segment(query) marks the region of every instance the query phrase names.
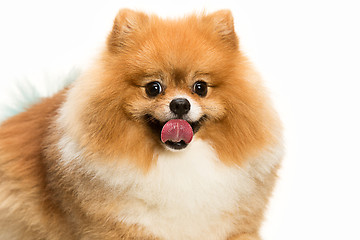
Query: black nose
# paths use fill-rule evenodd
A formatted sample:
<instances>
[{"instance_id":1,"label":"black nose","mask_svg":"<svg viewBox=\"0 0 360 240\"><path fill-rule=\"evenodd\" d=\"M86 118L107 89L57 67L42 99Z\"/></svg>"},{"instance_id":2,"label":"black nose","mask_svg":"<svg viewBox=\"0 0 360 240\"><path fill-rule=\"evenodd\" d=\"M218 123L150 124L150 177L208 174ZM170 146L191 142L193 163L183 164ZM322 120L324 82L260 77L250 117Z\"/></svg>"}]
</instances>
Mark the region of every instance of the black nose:
<instances>
[{"instance_id":1,"label":"black nose","mask_svg":"<svg viewBox=\"0 0 360 240\"><path fill-rule=\"evenodd\" d=\"M170 110L179 116L181 116L189 112L191 106L189 101L187 99L183 98L175 98L177 99L173 99L170 103Z\"/></svg>"}]
</instances>

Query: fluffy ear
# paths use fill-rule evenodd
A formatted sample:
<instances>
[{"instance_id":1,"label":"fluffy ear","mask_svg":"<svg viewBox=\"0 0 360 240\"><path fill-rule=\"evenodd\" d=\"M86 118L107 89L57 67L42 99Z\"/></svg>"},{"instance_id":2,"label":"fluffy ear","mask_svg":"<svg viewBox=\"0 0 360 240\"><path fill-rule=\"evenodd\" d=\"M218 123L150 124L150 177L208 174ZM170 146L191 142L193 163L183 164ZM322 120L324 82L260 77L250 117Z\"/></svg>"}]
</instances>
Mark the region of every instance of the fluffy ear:
<instances>
[{"instance_id":1,"label":"fluffy ear","mask_svg":"<svg viewBox=\"0 0 360 240\"><path fill-rule=\"evenodd\" d=\"M133 33L140 30L144 25L148 22L149 18L146 14L128 9L121 9L115 18L113 27L111 32L107 40L108 49L112 52L116 52L120 51L123 47L127 45L128 41L128 37Z\"/></svg>"},{"instance_id":2,"label":"fluffy ear","mask_svg":"<svg viewBox=\"0 0 360 240\"><path fill-rule=\"evenodd\" d=\"M219 10L207 16L207 20L212 22L213 26L214 26L214 30L220 37L223 41L227 43L233 48L237 49L238 47L238 39L235 32L234 27L234 22L232 14L230 10Z\"/></svg>"}]
</instances>

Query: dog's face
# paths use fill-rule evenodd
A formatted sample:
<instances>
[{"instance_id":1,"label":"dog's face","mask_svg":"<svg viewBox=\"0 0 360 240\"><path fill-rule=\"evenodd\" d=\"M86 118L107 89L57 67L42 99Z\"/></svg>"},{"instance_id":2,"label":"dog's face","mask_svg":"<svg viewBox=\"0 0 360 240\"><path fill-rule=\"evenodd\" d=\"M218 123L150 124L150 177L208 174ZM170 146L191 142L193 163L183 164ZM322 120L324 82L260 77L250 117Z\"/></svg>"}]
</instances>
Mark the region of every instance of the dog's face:
<instances>
[{"instance_id":1,"label":"dog's face","mask_svg":"<svg viewBox=\"0 0 360 240\"><path fill-rule=\"evenodd\" d=\"M135 120L144 122L154 135L156 140L161 141L169 148L179 150L185 148L191 141L194 134L201 130L206 121L212 121L222 118L224 114L224 106L222 102L221 95L216 94L217 83L213 81L210 69L199 66L202 60L200 57L199 63L179 66L179 62L171 63L171 60L167 61L168 66L160 66L153 71L145 72L138 74L130 74L130 76L139 76L134 79L130 79L129 94L126 100L125 110ZM169 55L176 54L171 48L161 57L168 57ZM141 66L138 70L143 71L150 68ZM141 53L140 56L150 57L146 53ZM189 63L189 59L183 59L182 61ZM157 60L153 58L151 66ZM154 50L158 54L160 50ZM179 119L184 121L174 121ZM175 60L179 60L178 56Z\"/></svg>"},{"instance_id":2,"label":"dog's face","mask_svg":"<svg viewBox=\"0 0 360 240\"><path fill-rule=\"evenodd\" d=\"M81 144L95 152L101 152L111 156L126 155L143 162L150 162L158 151L179 150L186 149L194 137L206 140L213 146L222 159L231 159L236 155L238 160L240 155L263 143L267 133L261 121L263 113L262 99L253 85L245 78L250 67L238 48L238 40L234 31L232 14L228 11L219 11L209 15L191 16L178 20L165 20L129 10L121 10L115 20L113 28L107 40L107 47L97 67L76 84L71 96L78 107L74 107L72 123L80 122L74 128Z\"/></svg>"},{"instance_id":3,"label":"dog's face","mask_svg":"<svg viewBox=\"0 0 360 240\"><path fill-rule=\"evenodd\" d=\"M178 150L186 148L195 133L202 130L207 121L215 121L221 119L225 114L224 95L222 85L227 84L223 78L224 72L229 71L231 63L237 59L237 39L233 29L232 17L229 12L219 12L210 17L192 17L183 21L165 21L155 17L151 17L131 11L122 11L115 21L114 28L108 39L108 46L109 54L117 59L112 63L122 68L119 74L124 82L129 85L121 93L127 96L124 100L126 113L136 121L142 121L151 131L157 141L164 143L167 148Z\"/></svg>"},{"instance_id":4,"label":"dog's face","mask_svg":"<svg viewBox=\"0 0 360 240\"><path fill-rule=\"evenodd\" d=\"M136 89L138 97L134 99L129 98L127 111L136 119L140 119L152 130L153 134L169 148L179 150L185 148L191 141L193 137L201 128L204 122L216 118L220 118L223 112L223 107L219 100L215 96L211 97L212 93L212 84L209 77L205 73L187 72L180 70L175 70L175 73L170 70L159 73L152 76L150 75L140 79Z\"/></svg>"}]
</instances>

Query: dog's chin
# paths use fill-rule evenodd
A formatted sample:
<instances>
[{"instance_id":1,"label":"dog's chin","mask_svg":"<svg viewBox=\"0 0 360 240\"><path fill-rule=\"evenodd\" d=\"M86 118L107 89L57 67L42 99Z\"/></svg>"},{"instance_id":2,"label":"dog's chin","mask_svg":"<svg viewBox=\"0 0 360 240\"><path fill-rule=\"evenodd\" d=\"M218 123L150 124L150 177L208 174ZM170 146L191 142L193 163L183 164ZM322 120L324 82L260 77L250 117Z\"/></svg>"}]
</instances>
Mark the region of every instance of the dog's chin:
<instances>
[{"instance_id":1,"label":"dog's chin","mask_svg":"<svg viewBox=\"0 0 360 240\"><path fill-rule=\"evenodd\" d=\"M147 114L146 116L145 114L145 120L148 126L156 136L159 142L164 145L167 149L175 151L185 149L192 142L188 143L187 143L183 140L182 140L178 142L174 142L169 140L164 143L161 140L161 133L164 126L168 121L172 120L173 119L169 119L165 121L161 121L152 116ZM203 122L206 118L206 115L204 115L198 120L193 122L187 121L190 125L192 129L194 135L199 131L201 127Z\"/></svg>"}]
</instances>

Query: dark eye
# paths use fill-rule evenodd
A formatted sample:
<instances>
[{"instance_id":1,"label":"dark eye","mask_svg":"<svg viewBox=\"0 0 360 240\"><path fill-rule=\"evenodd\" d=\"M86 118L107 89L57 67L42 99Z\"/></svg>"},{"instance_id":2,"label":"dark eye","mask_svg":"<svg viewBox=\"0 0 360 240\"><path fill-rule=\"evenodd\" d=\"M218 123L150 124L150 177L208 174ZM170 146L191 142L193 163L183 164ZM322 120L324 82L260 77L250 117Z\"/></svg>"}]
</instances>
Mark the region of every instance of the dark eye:
<instances>
[{"instance_id":1,"label":"dark eye","mask_svg":"<svg viewBox=\"0 0 360 240\"><path fill-rule=\"evenodd\" d=\"M202 97L205 97L207 93L207 83L203 81L198 81L193 85L193 89L194 93L195 93Z\"/></svg>"},{"instance_id":2,"label":"dark eye","mask_svg":"<svg viewBox=\"0 0 360 240\"><path fill-rule=\"evenodd\" d=\"M154 97L161 93L162 91L162 87L160 83L156 81L155 82L151 82L147 84L146 84L145 88L146 94L150 97Z\"/></svg>"}]
</instances>

